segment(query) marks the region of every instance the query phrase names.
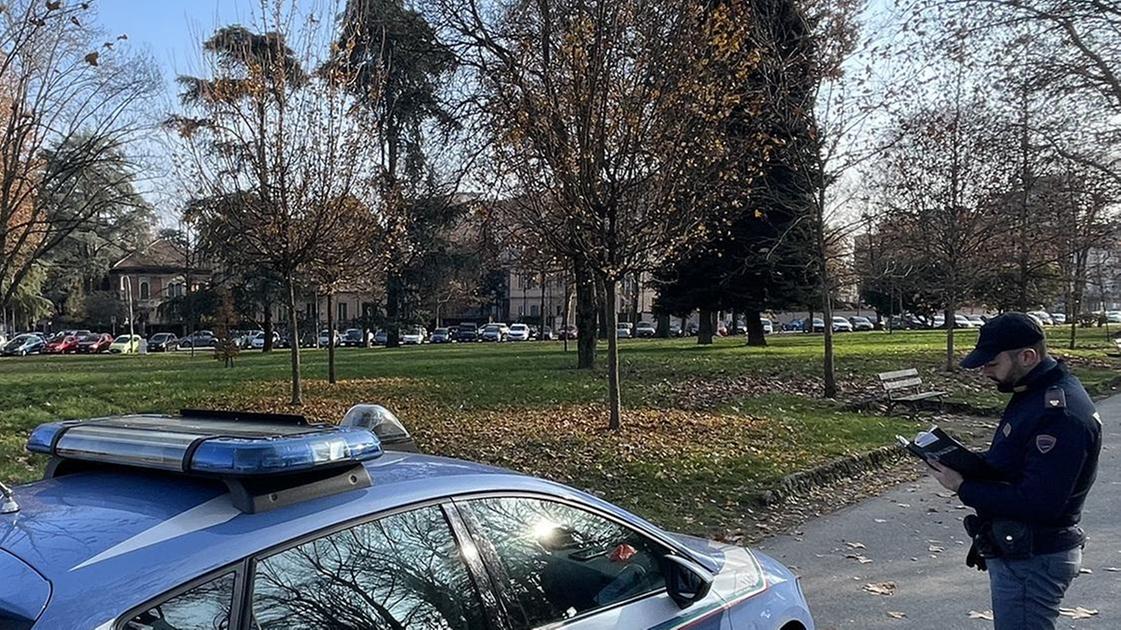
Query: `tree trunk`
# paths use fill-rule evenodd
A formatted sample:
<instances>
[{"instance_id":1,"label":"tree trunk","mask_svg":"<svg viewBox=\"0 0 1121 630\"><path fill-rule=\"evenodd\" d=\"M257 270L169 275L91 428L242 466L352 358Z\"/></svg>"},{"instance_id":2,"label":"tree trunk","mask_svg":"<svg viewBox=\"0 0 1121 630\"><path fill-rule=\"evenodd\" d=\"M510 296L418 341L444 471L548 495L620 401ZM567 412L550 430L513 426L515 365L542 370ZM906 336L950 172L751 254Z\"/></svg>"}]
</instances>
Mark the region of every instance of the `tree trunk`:
<instances>
[{"instance_id":1,"label":"tree trunk","mask_svg":"<svg viewBox=\"0 0 1121 630\"><path fill-rule=\"evenodd\" d=\"M836 398L838 392L834 361L834 351L832 317L831 291L827 289L823 291L824 296L822 301L823 309L822 313L824 338L824 359L823 364L824 392L824 398ZM828 277L823 274L823 286L828 287Z\"/></svg>"},{"instance_id":2,"label":"tree trunk","mask_svg":"<svg viewBox=\"0 0 1121 630\"><path fill-rule=\"evenodd\" d=\"M633 276L634 283L633 287L632 302L631 306L632 308L633 321L632 322L634 330L631 332L637 331L637 327L641 320L641 308L640 304L641 290L641 272L635 272Z\"/></svg>"},{"instance_id":3,"label":"tree trunk","mask_svg":"<svg viewBox=\"0 0 1121 630\"><path fill-rule=\"evenodd\" d=\"M657 336L664 339L670 337L670 333L671 319L669 314L660 314L656 316L657 326Z\"/></svg>"},{"instance_id":4,"label":"tree trunk","mask_svg":"<svg viewBox=\"0 0 1121 630\"><path fill-rule=\"evenodd\" d=\"M767 343L760 312L756 310L748 310L745 315L747 334L747 339L746 344L749 346L767 346Z\"/></svg>"},{"instance_id":5,"label":"tree trunk","mask_svg":"<svg viewBox=\"0 0 1121 630\"><path fill-rule=\"evenodd\" d=\"M738 324L739 314L738 309L731 309L731 325L728 334L733 337L737 336L738 332Z\"/></svg>"},{"instance_id":6,"label":"tree trunk","mask_svg":"<svg viewBox=\"0 0 1121 630\"><path fill-rule=\"evenodd\" d=\"M607 302L606 288L601 278L596 278L595 282L596 288L597 300L601 306L599 315L598 326L598 336L602 339L608 339L614 331L608 331L608 321L610 316L611 321L617 321L617 304ZM612 311L616 315L609 315Z\"/></svg>"},{"instance_id":7,"label":"tree trunk","mask_svg":"<svg viewBox=\"0 0 1121 630\"><path fill-rule=\"evenodd\" d=\"M621 429L621 402L619 376L618 345L617 334L608 334L608 393L610 417L609 428L614 431ZM606 301L611 307L607 309L607 327L609 331L614 331L617 326L617 311L613 306L616 302L617 281L610 279L604 280Z\"/></svg>"},{"instance_id":8,"label":"tree trunk","mask_svg":"<svg viewBox=\"0 0 1121 630\"><path fill-rule=\"evenodd\" d=\"M956 371L955 353L954 345L955 337L955 325L954 314L956 311L956 300L951 298L944 312L944 324L947 328L946 347L946 359L945 372L952 372Z\"/></svg>"},{"instance_id":9,"label":"tree trunk","mask_svg":"<svg viewBox=\"0 0 1121 630\"><path fill-rule=\"evenodd\" d=\"M294 278L290 275L287 279L287 307L290 324L291 380L291 404L295 406L302 406L302 387L300 373L299 335L297 322L295 284Z\"/></svg>"},{"instance_id":10,"label":"tree trunk","mask_svg":"<svg viewBox=\"0 0 1121 630\"><path fill-rule=\"evenodd\" d=\"M395 348L400 346L400 324L402 293L401 280L396 272L391 271L387 274L386 295L386 348Z\"/></svg>"},{"instance_id":11,"label":"tree trunk","mask_svg":"<svg viewBox=\"0 0 1121 630\"><path fill-rule=\"evenodd\" d=\"M597 297L596 282L585 261L578 259L575 263L576 305L576 324L578 331L577 347L578 351L578 369L594 369L596 348L598 302Z\"/></svg>"},{"instance_id":12,"label":"tree trunk","mask_svg":"<svg viewBox=\"0 0 1121 630\"><path fill-rule=\"evenodd\" d=\"M540 297L538 333L538 341L545 341L546 313L545 314L546 302L546 296L545 292L546 284L546 274L543 268L540 274Z\"/></svg>"},{"instance_id":13,"label":"tree trunk","mask_svg":"<svg viewBox=\"0 0 1121 630\"><path fill-rule=\"evenodd\" d=\"M273 324L272 309L273 302L271 292L267 292L263 301L264 309L263 327L264 333L264 342L262 352L267 353L271 352L273 348L273 334L274 326Z\"/></svg>"},{"instance_id":14,"label":"tree trunk","mask_svg":"<svg viewBox=\"0 0 1121 630\"><path fill-rule=\"evenodd\" d=\"M328 290L326 297L328 340L328 377L329 383L334 384L337 382L336 374L335 355L336 348L335 339L335 322L334 299L334 288Z\"/></svg>"},{"instance_id":15,"label":"tree trunk","mask_svg":"<svg viewBox=\"0 0 1121 630\"><path fill-rule=\"evenodd\" d=\"M813 316L812 306L808 312L808 316L806 320L804 320L803 327L803 332L812 333L816 331L814 331Z\"/></svg>"},{"instance_id":16,"label":"tree trunk","mask_svg":"<svg viewBox=\"0 0 1121 630\"><path fill-rule=\"evenodd\" d=\"M564 286L564 299L562 309L562 322L557 332L558 336L563 335L563 351L568 352L568 335L566 329L570 321L570 302L571 296L567 273L562 274Z\"/></svg>"},{"instance_id":17,"label":"tree trunk","mask_svg":"<svg viewBox=\"0 0 1121 630\"><path fill-rule=\"evenodd\" d=\"M707 309L701 309L699 313L698 344L705 345L713 344L713 338L715 334L714 323L714 312Z\"/></svg>"}]
</instances>

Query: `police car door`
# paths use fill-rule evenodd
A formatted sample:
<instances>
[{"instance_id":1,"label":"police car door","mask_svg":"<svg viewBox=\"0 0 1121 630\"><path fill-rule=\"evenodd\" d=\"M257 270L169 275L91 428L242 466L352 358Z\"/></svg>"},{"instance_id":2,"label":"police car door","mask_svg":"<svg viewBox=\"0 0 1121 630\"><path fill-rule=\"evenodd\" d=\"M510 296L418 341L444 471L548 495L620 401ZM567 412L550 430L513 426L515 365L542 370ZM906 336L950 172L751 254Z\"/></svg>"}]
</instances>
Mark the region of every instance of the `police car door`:
<instances>
[{"instance_id":1,"label":"police car door","mask_svg":"<svg viewBox=\"0 0 1121 630\"><path fill-rule=\"evenodd\" d=\"M727 612L716 588L712 588L704 597L683 609L672 600L666 589L667 562L663 546L621 523L565 503L529 497L497 497L455 501L457 506L478 542L478 551L494 576L494 582L514 628L617 629L622 630L688 628L711 630L731 630Z\"/></svg>"}]
</instances>

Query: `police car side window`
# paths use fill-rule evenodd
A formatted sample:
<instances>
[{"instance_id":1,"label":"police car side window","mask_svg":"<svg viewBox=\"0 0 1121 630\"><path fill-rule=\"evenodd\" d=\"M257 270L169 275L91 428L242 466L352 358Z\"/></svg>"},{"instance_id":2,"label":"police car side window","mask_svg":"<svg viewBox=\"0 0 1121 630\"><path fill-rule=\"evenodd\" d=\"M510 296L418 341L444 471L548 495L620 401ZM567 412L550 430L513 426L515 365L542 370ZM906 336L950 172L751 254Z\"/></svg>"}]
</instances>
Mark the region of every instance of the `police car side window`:
<instances>
[{"instance_id":1,"label":"police car side window","mask_svg":"<svg viewBox=\"0 0 1121 630\"><path fill-rule=\"evenodd\" d=\"M229 627L229 619L236 576L231 572L179 594L136 615L122 626L126 630L223 630Z\"/></svg>"},{"instance_id":2,"label":"police car side window","mask_svg":"<svg viewBox=\"0 0 1121 630\"><path fill-rule=\"evenodd\" d=\"M258 561L253 579L250 628L258 629L310 630L324 628L421 628L437 630L463 630L487 627L483 606L440 507L426 507L382 518L313 540Z\"/></svg>"},{"instance_id":3,"label":"police car side window","mask_svg":"<svg viewBox=\"0 0 1121 630\"><path fill-rule=\"evenodd\" d=\"M458 505L477 536L481 536L480 547L484 554L496 559L503 574L495 580L502 586L508 610L516 627L531 628L559 621L659 590L666 585L662 565L664 552L659 545L634 531L602 517L561 503L527 498L474 499Z\"/></svg>"}]
</instances>

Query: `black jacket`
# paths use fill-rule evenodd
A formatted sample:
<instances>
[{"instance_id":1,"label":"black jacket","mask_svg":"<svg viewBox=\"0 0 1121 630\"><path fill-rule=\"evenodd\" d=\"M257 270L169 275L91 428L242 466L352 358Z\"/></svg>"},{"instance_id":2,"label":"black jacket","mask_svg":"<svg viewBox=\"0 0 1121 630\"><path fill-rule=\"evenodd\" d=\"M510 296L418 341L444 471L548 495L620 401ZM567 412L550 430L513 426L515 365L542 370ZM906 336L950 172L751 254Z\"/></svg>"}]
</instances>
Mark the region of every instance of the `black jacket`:
<instances>
[{"instance_id":1,"label":"black jacket","mask_svg":"<svg viewBox=\"0 0 1121 630\"><path fill-rule=\"evenodd\" d=\"M1087 494L1095 479L1101 444L1101 421L1091 399L1081 384L1061 362L1048 358L1018 383L996 430L985 460L1004 475L1006 482L965 480L957 492L962 502L975 509L982 518L1017 520L1036 528L1037 553L1062 551L1083 544L1084 536L1077 526Z\"/></svg>"}]
</instances>

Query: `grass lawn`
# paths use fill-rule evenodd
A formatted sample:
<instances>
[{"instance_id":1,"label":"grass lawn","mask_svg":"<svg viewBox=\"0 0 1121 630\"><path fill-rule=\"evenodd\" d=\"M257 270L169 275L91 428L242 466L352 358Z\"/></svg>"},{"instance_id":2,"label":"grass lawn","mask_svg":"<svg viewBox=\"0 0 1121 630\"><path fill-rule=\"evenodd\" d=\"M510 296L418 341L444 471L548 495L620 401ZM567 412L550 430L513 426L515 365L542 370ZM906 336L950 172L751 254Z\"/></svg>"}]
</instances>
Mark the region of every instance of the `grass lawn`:
<instances>
[{"instance_id":1,"label":"grass lawn","mask_svg":"<svg viewBox=\"0 0 1121 630\"><path fill-rule=\"evenodd\" d=\"M395 411L413 432L422 451L483 461L559 480L592 491L674 529L701 534L741 527L752 504L746 498L787 474L889 443L894 434L914 432L919 419L847 411L842 403L879 396L876 373L915 366L933 386L953 392L949 399L981 407L999 407L1003 399L975 374L941 374L945 334L931 332L839 334L836 365L843 392L841 401L820 400L821 336L774 335L767 348L747 348L740 339L723 339L711 346L697 346L694 340L625 340L621 344L625 428L617 434L606 431L605 373L574 370L575 350L564 353L559 343L430 346L393 349L345 349L338 351L338 385L326 383L326 351L304 351L305 416L335 421L355 402L378 402ZM147 410L172 411L188 405L288 411L288 352L270 354L247 353L229 370L206 354L169 353L140 356L50 356L0 360L0 480L21 482L40 475L43 459L27 455L23 447L29 430L43 421ZM1118 360L1104 356L1109 344L1099 329L1092 330L1075 351L1059 350L1097 394L1116 386ZM959 355L972 346L976 332L958 332Z\"/></svg>"}]
</instances>

